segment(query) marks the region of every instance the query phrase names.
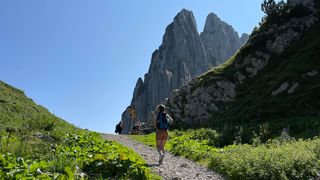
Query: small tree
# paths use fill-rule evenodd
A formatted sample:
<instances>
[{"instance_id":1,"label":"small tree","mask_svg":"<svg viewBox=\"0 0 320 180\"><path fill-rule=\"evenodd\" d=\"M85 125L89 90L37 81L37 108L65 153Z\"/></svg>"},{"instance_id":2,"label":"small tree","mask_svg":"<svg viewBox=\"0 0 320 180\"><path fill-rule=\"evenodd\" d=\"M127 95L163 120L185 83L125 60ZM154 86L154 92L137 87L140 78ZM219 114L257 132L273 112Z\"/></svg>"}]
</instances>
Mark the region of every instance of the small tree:
<instances>
[{"instance_id":1,"label":"small tree","mask_svg":"<svg viewBox=\"0 0 320 180\"><path fill-rule=\"evenodd\" d=\"M269 17L273 17L277 15L277 5L275 1L273 0L264 0L262 4L261 5L261 10Z\"/></svg>"},{"instance_id":2,"label":"small tree","mask_svg":"<svg viewBox=\"0 0 320 180\"><path fill-rule=\"evenodd\" d=\"M261 5L261 9L267 16L267 18L273 18L278 17L284 14L286 11L288 7L287 3L286 3L282 0L277 3L273 0L264 0L262 4Z\"/></svg>"},{"instance_id":3,"label":"small tree","mask_svg":"<svg viewBox=\"0 0 320 180\"><path fill-rule=\"evenodd\" d=\"M287 3L282 0L277 3L277 8L278 14L282 16L283 14L284 16L285 12L286 14L289 8L288 3Z\"/></svg>"}]
</instances>

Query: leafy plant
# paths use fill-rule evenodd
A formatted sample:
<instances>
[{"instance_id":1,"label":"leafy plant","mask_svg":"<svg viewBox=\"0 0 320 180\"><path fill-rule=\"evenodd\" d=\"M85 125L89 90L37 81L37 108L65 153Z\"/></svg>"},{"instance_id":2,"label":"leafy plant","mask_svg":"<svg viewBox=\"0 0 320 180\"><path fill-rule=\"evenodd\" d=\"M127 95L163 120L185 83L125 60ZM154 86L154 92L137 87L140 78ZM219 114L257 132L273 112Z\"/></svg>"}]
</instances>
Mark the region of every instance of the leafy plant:
<instances>
[{"instance_id":1,"label":"leafy plant","mask_svg":"<svg viewBox=\"0 0 320 180\"><path fill-rule=\"evenodd\" d=\"M254 144L234 144L219 148L208 144L210 136L207 136L205 132L214 132L213 130L203 129L198 130L176 131L170 132L170 139L166 147L172 154L183 156L192 160L199 162L231 179L310 179L314 177L320 169L320 138L316 137L314 139L300 140L296 140L289 136L288 130L284 130L277 138L268 140L267 143L261 143L259 134L255 133L254 138L255 136ZM155 134L130 136L128 136L142 142L150 144L151 140L155 141Z\"/></svg>"},{"instance_id":2,"label":"leafy plant","mask_svg":"<svg viewBox=\"0 0 320 180\"><path fill-rule=\"evenodd\" d=\"M97 178L136 179L153 179L158 177L152 174L149 169L145 164L144 160L131 150L114 142L104 140L99 134L81 131L73 133L67 133L62 142L55 145L51 145L49 150L47 150L41 154L32 155L30 154L24 157L16 156L15 154L7 153L1 154L0 159L0 179L24 179L28 178L47 179L88 179ZM19 141L19 139L15 139L15 141ZM8 144L14 143L13 141Z\"/></svg>"}]
</instances>

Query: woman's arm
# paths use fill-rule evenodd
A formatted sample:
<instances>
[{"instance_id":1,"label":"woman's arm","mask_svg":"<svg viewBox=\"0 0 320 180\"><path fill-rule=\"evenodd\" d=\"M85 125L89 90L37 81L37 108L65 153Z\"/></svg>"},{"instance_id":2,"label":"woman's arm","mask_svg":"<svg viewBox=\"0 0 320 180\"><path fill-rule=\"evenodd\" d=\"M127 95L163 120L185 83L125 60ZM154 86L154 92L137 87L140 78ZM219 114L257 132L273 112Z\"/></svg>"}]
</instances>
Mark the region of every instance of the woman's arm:
<instances>
[{"instance_id":1,"label":"woman's arm","mask_svg":"<svg viewBox=\"0 0 320 180\"><path fill-rule=\"evenodd\" d=\"M155 129L156 127L156 113L153 113L152 118L152 123Z\"/></svg>"},{"instance_id":2,"label":"woman's arm","mask_svg":"<svg viewBox=\"0 0 320 180\"><path fill-rule=\"evenodd\" d=\"M171 125L173 122L173 120L171 116L167 114L165 115L168 117L166 117L168 120Z\"/></svg>"}]
</instances>

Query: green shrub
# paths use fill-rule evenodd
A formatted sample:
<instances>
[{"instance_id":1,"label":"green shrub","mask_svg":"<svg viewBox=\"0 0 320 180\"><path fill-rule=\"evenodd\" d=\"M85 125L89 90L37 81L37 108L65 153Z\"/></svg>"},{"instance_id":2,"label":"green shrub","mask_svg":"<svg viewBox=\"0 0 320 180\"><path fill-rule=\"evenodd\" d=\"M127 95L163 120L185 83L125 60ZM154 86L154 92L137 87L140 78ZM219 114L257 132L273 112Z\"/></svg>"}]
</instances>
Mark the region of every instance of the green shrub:
<instances>
[{"instance_id":1,"label":"green shrub","mask_svg":"<svg viewBox=\"0 0 320 180\"><path fill-rule=\"evenodd\" d=\"M249 145L232 145L225 148L223 152L218 154L217 156L213 156L209 167L228 176L232 179L309 179L315 176L319 168L319 159L316 154L314 144L319 139L311 141L296 141L283 144L280 145L276 143L263 145L256 147Z\"/></svg>"},{"instance_id":2,"label":"green shrub","mask_svg":"<svg viewBox=\"0 0 320 180\"><path fill-rule=\"evenodd\" d=\"M204 141L204 140L208 141L207 144L211 146L219 146L219 144L221 140L221 134L220 134L216 131L212 129L208 128L200 128L202 129L192 130L188 130L188 133L190 133L190 138L194 140Z\"/></svg>"},{"instance_id":3,"label":"green shrub","mask_svg":"<svg viewBox=\"0 0 320 180\"><path fill-rule=\"evenodd\" d=\"M289 7L287 3L286 3L282 0L278 2L276 2L273 0L264 0L262 4L261 5L261 10L267 15L267 19L270 20L275 20L275 19L280 17L284 15L288 9Z\"/></svg>"},{"instance_id":4,"label":"green shrub","mask_svg":"<svg viewBox=\"0 0 320 180\"><path fill-rule=\"evenodd\" d=\"M176 130L170 133L170 139L165 147L173 154L182 156L201 163L218 172L225 175L231 179L312 179L320 169L320 138L315 137L313 140L296 140L289 136L288 130L284 129L279 137L267 140L267 143L262 144L260 138L267 134L269 128L267 124L265 124L260 128L259 133L253 133L253 145L245 144L235 144L219 148L209 145L208 138L217 137L215 131L209 129L189 130L184 132ZM135 138L142 142L151 142L151 140L155 141L155 134L144 136L135 136Z\"/></svg>"},{"instance_id":5,"label":"green shrub","mask_svg":"<svg viewBox=\"0 0 320 180\"><path fill-rule=\"evenodd\" d=\"M204 163L208 163L207 161L216 150L216 149L209 145L208 144L208 140L194 140L189 134L187 135L177 137L173 137L169 142L168 146L168 150L173 154L183 156L192 160L197 161Z\"/></svg>"},{"instance_id":6,"label":"green shrub","mask_svg":"<svg viewBox=\"0 0 320 180\"><path fill-rule=\"evenodd\" d=\"M0 179L55 179L106 179L110 178L119 179L154 179L158 177L151 174L150 169L145 165L145 161L131 150L114 142L104 140L99 134L77 131L79 132L66 134L63 141L58 144L44 144L37 149L32 149L23 154L24 157L17 156L17 153L0 153ZM8 144L11 147L15 146L20 143L18 138L12 137ZM37 142L37 146L42 145Z\"/></svg>"}]
</instances>

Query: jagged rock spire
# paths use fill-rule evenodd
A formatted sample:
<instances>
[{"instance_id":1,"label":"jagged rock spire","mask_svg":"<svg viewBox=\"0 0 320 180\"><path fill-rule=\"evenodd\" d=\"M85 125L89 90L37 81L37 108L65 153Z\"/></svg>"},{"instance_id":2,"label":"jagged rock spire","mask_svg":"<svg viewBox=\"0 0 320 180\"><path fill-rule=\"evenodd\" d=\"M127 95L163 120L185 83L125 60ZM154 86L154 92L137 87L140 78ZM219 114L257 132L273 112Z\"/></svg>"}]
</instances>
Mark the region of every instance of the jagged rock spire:
<instances>
[{"instance_id":1,"label":"jagged rock spire","mask_svg":"<svg viewBox=\"0 0 320 180\"><path fill-rule=\"evenodd\" d=\"M227 60L231 56L247 41L249 36L243 33L242 38L239 38L238 33L234 30L232 26L228 24L223 21L214 13L210 13L206 19L205 26L203 31L200 35L204 46L206 50L207 56L209 61L212 65L216 66L222 63Z\"/></svg>"},{"instance_id":2,"label":"jagged rock spire","mask_svg":"<svg viewBox=\"0 0 320 180\"><path fill-rule=\"evenodd\" d=\"M192 78L208 70L211 65L218 65L232 55L240 46L240 39L231 26L223 22L213 13L208 16L204 32L200 35L197 29L197 24L192 12L183 8L174 18L173 22L167 26L162 42L159 48L153 52L149 69L143 80L139 78L135 87L132 100L130 105L122 115L122 119L125 125L124 133L128 133L133 124L138 121L150 124L151 114L157 105L163 101L173 90L177 89L191 81ZM135 114L134 121L130 114L134 108ZM229 45L233 47L224 48ZM222 35L224 37L214 37ZM220 49L216 47L224 47ZM215 30L219 33L214 33ZM220 41L215 40L220 38ZM219 50L223 52L218 52Z\"/></svg>"}]
</instances>

